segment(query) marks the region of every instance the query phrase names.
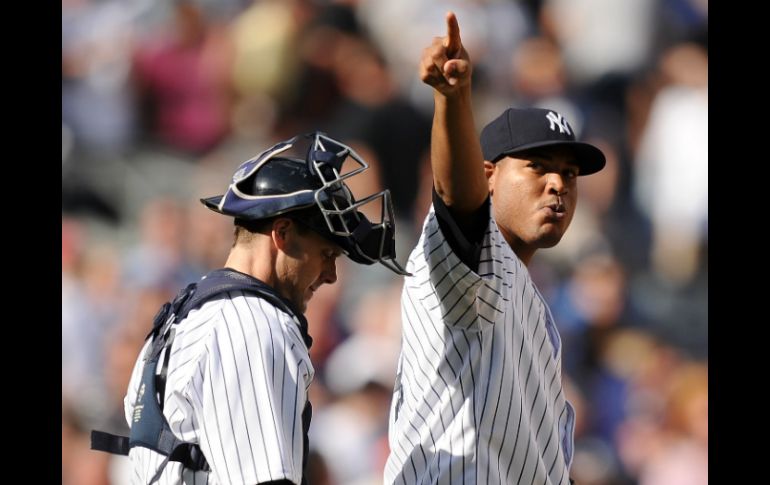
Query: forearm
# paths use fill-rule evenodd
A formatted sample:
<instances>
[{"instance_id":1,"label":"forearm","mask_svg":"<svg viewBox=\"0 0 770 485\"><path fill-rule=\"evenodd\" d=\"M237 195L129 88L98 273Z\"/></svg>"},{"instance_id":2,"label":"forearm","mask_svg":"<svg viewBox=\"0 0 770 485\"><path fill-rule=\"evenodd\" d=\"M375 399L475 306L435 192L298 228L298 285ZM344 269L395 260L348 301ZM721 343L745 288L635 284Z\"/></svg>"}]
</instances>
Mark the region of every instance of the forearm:
<instances>
[{"instance_id":1,"label":"forearm","mask_svg":"<svg viewBox=\"0 0 770 485\"><path fill-rule=\"evenodd\" d=\"M482 205L488 194L487 183L483 168L483 157L474 122L470 89L470 85L447 97L434 89L434 114L431 139L431 157L434 185L437 193L451 210L458 215L470 213Z\"/></svg>"}]
</instances>

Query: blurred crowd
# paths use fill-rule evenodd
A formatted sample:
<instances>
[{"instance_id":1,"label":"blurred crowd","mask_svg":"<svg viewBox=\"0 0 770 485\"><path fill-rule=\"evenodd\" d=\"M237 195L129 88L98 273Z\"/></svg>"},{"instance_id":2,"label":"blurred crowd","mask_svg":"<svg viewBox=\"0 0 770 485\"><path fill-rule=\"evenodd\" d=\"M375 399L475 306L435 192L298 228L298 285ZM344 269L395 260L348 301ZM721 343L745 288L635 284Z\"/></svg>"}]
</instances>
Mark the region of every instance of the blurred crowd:
<instances>
[{"instance_id":1,"label":"blurred crowd","mask_svg":"<svg viewBox=\"0 0 770 485\"><path fill-rule=\"evenodd\" d=\"M236 166L277 141L317 128L353 146L372 167L358 189L391 188L397 221L399 261L406 261L431 202L429 152L432 93L417 77L418 57L434 36L445 35L444 12L454 9L463 27L463 41L474 63L475 119L480 128L508 106L545 106L565 114L580 137L600 146L607 156L606 170L580 181L578 210L561 245L538 253L529 269L550 304L562 337L566 393L578 412L572 477L581 485L700 485L708 483L708 191L708 0L62 0L62 484L126 484L125 459L88 450L90 428L126 434L123 399L131 370L158 307L188 283L222 265L232 242L232 220L207 211L197 199L223 193ZM312 387L311 483L319 485L366 485L380 483L387 453L387 419L400 343L400 279L383 268L362 267L341 259L339 283L319 289L308 310L316 379Z\"/></svg>"}]
</instances>

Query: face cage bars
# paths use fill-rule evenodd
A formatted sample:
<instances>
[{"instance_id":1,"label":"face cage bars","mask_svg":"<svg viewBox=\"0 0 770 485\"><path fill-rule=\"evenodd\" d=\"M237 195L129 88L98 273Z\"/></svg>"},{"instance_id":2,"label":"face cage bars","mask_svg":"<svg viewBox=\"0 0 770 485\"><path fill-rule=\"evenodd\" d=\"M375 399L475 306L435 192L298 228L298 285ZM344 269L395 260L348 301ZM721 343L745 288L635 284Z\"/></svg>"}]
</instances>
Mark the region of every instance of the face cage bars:
<instances>
[{"instance_id":1,"label":"face cage bars","mask_svg":"<svg viewBox=\"0 0 770 485\"><path fill-rule=\"evenodd\" d=\"M310 160L312 166L323 183L323 187L316 191L315 200L331 232L336 235L355 239L344 215L352 213L358 221L357 209L381 197L382 203L380 209L380 223L371 225L373 229L380 229L381 234L378 248L377 257L372 257L360 251L361 256L373 263L378 262L397 274L411 276L405 269L400 266L393 256L384 256L387 228L391 226L395 237L395 225L390 191L386 189L374 194L354 203L352 195L342 181L360 173L369 168L368 164L350 147L317 132L314 137L312 149L329 152L324 143L341 150L333 153L338 160L344 160L349 157L361 166L342 175L334 165L323 162L319 162L314 158ZM338 204L338 198L331 195L337 191L341 191L349 206L341 208ZM320 198L323 193L328 195L334 209L326 208ZM345 231L336 230L331 217L336 217ZM331 169L334 179L327 179L323 168Z\"/></svg>"}]
</instances>

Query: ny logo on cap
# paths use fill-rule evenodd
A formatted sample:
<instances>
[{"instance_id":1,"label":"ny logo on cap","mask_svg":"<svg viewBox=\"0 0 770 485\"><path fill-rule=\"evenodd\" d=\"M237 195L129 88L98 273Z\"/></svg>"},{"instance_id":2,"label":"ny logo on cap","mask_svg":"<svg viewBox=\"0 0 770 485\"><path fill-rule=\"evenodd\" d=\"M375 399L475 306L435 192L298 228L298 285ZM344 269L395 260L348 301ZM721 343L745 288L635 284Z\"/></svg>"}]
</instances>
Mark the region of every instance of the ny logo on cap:
<instances>
[{"instance_id":1,"label":"ny logo on cap","mask_svg":"<svg viewBox=\"0 0 770 485\"><path fill-rule=\"evenodd\" d=\"M555 131L557 125L561 133L567 133L568 135L572 135L570 128L566 120L559 114L549 111L546 116L550 124L550 130Z\"/></svg>"}]
</instances>

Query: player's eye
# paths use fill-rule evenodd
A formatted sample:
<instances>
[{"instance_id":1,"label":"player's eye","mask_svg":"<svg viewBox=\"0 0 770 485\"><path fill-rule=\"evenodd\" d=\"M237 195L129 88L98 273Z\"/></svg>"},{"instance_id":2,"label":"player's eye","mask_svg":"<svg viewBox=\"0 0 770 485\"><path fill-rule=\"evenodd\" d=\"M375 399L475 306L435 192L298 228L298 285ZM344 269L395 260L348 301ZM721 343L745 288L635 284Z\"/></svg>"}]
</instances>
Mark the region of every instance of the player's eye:
<instances>
[{"instance_id":1,"label":"player's eye","mask_svg":"<svg viewBox=\"0 0 770 485\"><path fill-rule=\"evenodd\" d=\"M563 175L565 179L570 180L574 180L578 175L578 173L576 169L568 169L563 171Z\"/></svg>"}]
</instances>

